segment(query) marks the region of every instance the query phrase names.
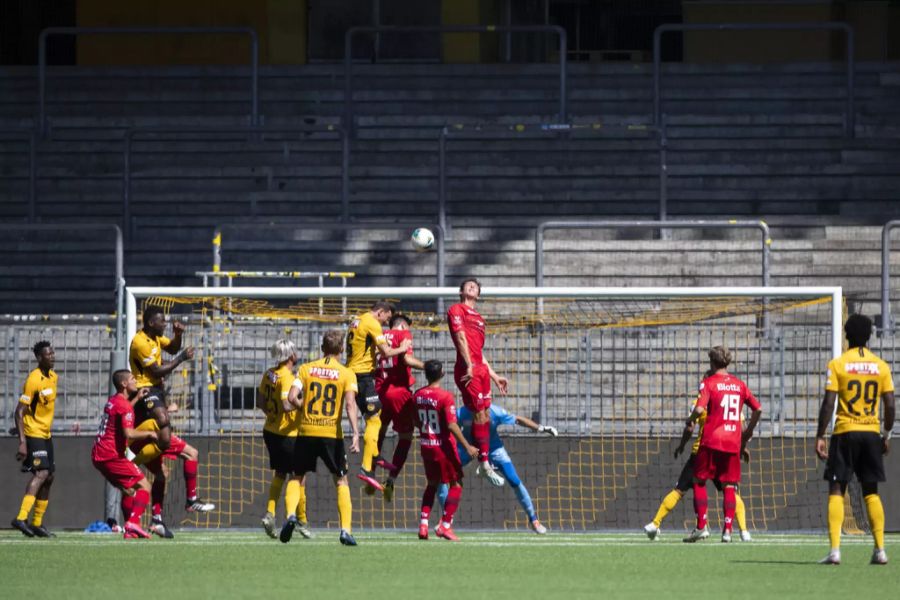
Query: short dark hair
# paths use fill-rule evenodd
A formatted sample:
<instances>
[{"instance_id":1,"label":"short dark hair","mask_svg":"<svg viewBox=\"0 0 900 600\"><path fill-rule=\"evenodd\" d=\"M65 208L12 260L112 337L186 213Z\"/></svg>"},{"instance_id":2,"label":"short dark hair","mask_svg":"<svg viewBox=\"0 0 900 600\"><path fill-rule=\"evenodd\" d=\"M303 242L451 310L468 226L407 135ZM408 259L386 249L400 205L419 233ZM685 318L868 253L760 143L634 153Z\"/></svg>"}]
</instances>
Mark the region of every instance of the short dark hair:
<instances>
[{"instance_id":1,"label":"short dark hair","mask_svg":"<svg viewBox=\"0 0 900 600\"><path fill-rule=\"evenodd\" d=\"M337 329L333 329L325 332L323 335L321 348L323 353L327 355L337 355L341 354L344 337L344 332Z\"/></svg>"},{"instance_id":2,"label":"short dark hair","mask_svg":"<svg viewBox=\"0 0 900 600\"><path fill-rule=\"evenodd\" d=\"M389 327L393 329L397 321L402 320L406 322L408 326L412 326L412 319L404 313L400 312L394 312L389 322Z\"/></svg>"},{"instance_id":3,"label":"short dark hair","mask_svg":"<svg viewBox=\"0 0 900 600\"><path fill-rule=\"evenodd\" d=\"M478 287L479 295L481 291L481 282L477 278L473 277L468 277L461 282L459 287L459 291L462 292L464 288L467 283L471 282L475 283Z\"/></svg>"},{"instance_id":4,"label":"short dark hair","mask_svg":"<svg viewBox=\"0 0 900 600\"><path fill-rule=\"evenodd\" d=\"M112 375L112 380L113 384L117 390L122 389L124 382L131 376L131 371L127 369L121 369L115 371Z\"/></svg>"},{"instance_id":5,"label":"short dark hair","mask_svg":"<svg viewBox=\"0 0 900 600\"><path fill-rule=\"evenodd\" d=\"M154 306L149 306L144 309L142 318L143 320L143 324L147 325L152 318L159 314L164 314L165 312L162 307L153 305Z\"/></svg>"},{"instance_id":6,"label":"short dark hair","mask_svg":"<svg viewBox=\"0 0 900 600\"><path fill-rule=\"evenodd\" d=\"M852 314L847 320L844 327L845 333L850 347L857 347L866 346L871 336L873 324L871 319L861 314Z\"/></svg>"},{"instance_id":7,"label":"short dark hair","mask_svg":"<svg viewBox=\"0 0 900 600\"><path fill-rule=\"evenodd\" d=\"M719 369L727 367L733 360L732 353L724 346L719 345L712 348L708 353L709 358L712 365Z\"/></svg>"},{"instance_id":8,"label":"short dark hair","mask_svg":"<svg viewBox=\"0 0 900 600\"><path fill-rule=\"evenodd\" d=\"M33 345L33 350L34 356L39 359L42 353L45 348L51 347L51 343L46 340L42 340Z\"/></svg>"},{"instance_id":9,"label":"short dark hair","mask_svg":"<svg viewBox=\"0 0 900 600\"><path fill-rule=\"evenodd\" d=\"M425 361L424 365L424 369L427 381L430 383L437 381L444 376L443 367L441 361L434 359Z\"/></svg>"},{"instance_id":10,"label":"short dark hair","mask_svg":"<svg viewBox=\"0 0 900 600\"><path fill-rule=\"evenodd\" d=\"M393 313L395 309L393 304L385 300L380 300L373 303L370 310L374 312L375 311L383 310L388 311Z\"/></svg>"}]
</instances>

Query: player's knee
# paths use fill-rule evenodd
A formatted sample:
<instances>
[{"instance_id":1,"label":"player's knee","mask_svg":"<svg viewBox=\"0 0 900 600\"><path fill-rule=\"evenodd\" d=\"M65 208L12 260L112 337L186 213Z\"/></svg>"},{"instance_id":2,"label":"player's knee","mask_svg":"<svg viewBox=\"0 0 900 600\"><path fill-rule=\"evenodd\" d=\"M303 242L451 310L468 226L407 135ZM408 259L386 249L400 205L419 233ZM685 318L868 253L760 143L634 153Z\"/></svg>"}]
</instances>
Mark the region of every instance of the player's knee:
<instances>
[{"instance_id":1,"label":"player's knee","mask_svg":"<svg viewBox=\"0 0 900 600\"><path fill-rule=\"evenodd\" d=\"M151 485L148 479L144 478L138 482L137 487L142 490L148 493L151 491ZM131 495L135 493L135 489L131 489L126 491Z\"/></svg>"},{"instance_id":2,"label":"player's knee","mask_svg":"<svg viewBox=\"0 0 900 600\"><path fill-rule=\"evenodd\" d=\"M348 480L346 475L340 477L334 476L334 481L336 489L338 487L344 486L347 487L349 486Z\"/></svg>"},{"instance_id":3,"label":"player's knee","mask_svg":"<svg viewBox=\"0 0 900 600\"><path fill-rule=\"evenodd\" d=\"M863 495L866 496L878 493L878 486L877 482L868 482L864 483L861 483L861 490Z\"/></svg>"},{"instance_id":4,"label":"player's knee","mask_svg":"<svg viewBox=\"0 0 900 600\"><path fill-rule=\"evenodd\" d=\"M398 438L402 440L411 441L412 441L413 437L413 433L411 432L403 432L398 434Z\"/></svg>"},{"instance_id":5,"label":"player's knee","mask_svg":"<svg viewBox=\"0 0 900 600\"><path fill-rule=\"evenodd\" d=\"M54 480L54 474L49 472L48 473L46 478L44 481L43 486L46 487L50 487L52 484Z\"/></svg>"}]
</instances>

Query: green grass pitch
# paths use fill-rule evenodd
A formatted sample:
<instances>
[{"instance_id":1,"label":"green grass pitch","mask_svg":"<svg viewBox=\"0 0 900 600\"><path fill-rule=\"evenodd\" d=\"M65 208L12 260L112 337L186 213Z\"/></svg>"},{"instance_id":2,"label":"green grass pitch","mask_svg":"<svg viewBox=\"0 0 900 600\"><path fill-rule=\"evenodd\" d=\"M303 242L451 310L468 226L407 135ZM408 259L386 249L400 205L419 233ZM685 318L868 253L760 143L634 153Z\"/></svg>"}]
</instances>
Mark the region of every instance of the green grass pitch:
<instances>
[{"instance_id":1,"label":"green grass pitch","mask_svg":"<svg viewBox=\"0 0 900 600\"><path fill-rule=\"evenodd\" d=\"M846 537L842 548L843 562L839 567L814 564L828 551L826 536L757 534L753 542L721 544L715 536L694 546L681 543L681 534L671 533L652 543L641 533L580 534L554 533L541 537L526 533L458 531L463 541L454 544L441 539L418 540L415 533L357 532L358 548L340 546L337 531L317 530L315 539L305 540L297 535L289 545L267 538L261 531L177 531L175 540L123 540L117 535L61 532L54 540L26 539L17 532L0 531L0 588L3 598L59 598L65 600L85 598L273 598L281 597L338 599L343 598L501 599L642 598L755 598L895 598L900 586L900 535L888 535L886 549L893 562L885 567L868 565L872 547L870 536Z\"/></svg>"}]
</instances>

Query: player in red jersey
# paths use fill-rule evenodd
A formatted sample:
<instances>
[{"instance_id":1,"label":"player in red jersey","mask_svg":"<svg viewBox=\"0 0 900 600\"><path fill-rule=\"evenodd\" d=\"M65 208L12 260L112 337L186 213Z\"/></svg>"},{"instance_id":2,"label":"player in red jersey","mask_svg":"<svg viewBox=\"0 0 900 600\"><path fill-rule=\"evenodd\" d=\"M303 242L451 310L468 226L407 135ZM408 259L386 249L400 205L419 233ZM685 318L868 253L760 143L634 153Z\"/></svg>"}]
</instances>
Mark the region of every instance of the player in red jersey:
<instances>
[{"instance_id":1,"label":"player in red jersey","mask_svg":"<svg viewBox=\"0 0 900 600\"><path fill-rule=\"evenodd\" d=\"M412 372L412 368L423 370L425 365L413 355L411 326L412 320L404 314L397 312L392 315L389 323L390 329L384 335L390 348L399 348L404 341L409 340L409 348L406 353L386 358L382 355L379 361L379 368L376 374L376 390L382 405L382 415L378 441L378 455L381 456L381 451L388 427L392 424L394 429L398 434L398 439L391 462L389 475L384 484L383 494L385 501L392 502L394 488L394 482L405 463L412 443L414 424L410 412L405 410L407 405L412 399L411 389L415 382Z\"/></svg>"},{"instance_id":2,"label":"player in red jersey","mask_svg":"<svg viewBox=\"0 0 900 600\"><path fill-rule=\"evenodd\" d=\"M124 531L124 538L151 538L150 534L140 527L140 519L150 501L150 484L138 467L125 457L128 443L138 440L146 440L157 441L157 434L153 431L139 431L134 428L134 403L146 397L149 392L148 388L138 389L136 379L129 370L117 370L112 377L117 393L109 398L105 406L91 456L94 467L114 486L122 491L122 507L126 520Z\"/></svg>"},{"instance_id":3,"label":"player in red jersey","mask_svg":"<svg viewBox=\"0 0 900 600\"><path fill-rule=\"evenodd\" d=\"M444 375L442 362L430 359L423 364L428 385L416 391L408 410L414 411L413 417L420 434L421 451L427 482L422 498L421 517L418 535L420 539L428 539L429 517L438 487L443 483L450 484L441 519L435 530L436 535L450 541L459 541L452 529L452 519L461 500L463 471L454 437L473 459L478 455L478 450L467 441L457 423L454 399L451 393L441 388L440 382Z\"/></svg>"},{"instance_id":4,"label":"player in red jersey","mask_svg":"<svg viewBox=\"0 0 900 600\"><path fill-rule=\"evenodd\" d=\"M701 382L698 399L686 425L692 426L705 413L706 417L695 462L693 487L695 511L697 515L697 526L684 541L692 543L709 537L707 518L708 499L705 482L710 479L720 481L723 487L725 521L721 542L730 542L736 505L736 488L741 476L740 458L762 414L761 405L744 382L728 373L726 369L732 361L732 354L724 346L715 346L708 352L711 374ZM741 426L741 415L745 402L752 410L751 416L743 432Z\"/></svg>"},{"instance_id":5,"label":"player in red jersey","mask_svg":"<svg viewBox=\"0 0 900 600\"><path fill-rule=\"evenodd\" d=\"M461 393L464 404L473 414L472 436L479 451L478 457L479 465L476 473L486 478L495 486L503 486L504 480L491 466L489 461L490 445L490 428L491 382L495 382L501 393L505 395L508 388L508 380L495 372L484 357L483 350L485 339L485 321L475 308L481 289L481 283L475 278L466 278L460 285L460 302L450 307L447 314L449 328L457 353L454 371L454 380Z\"/></svg>"}]
</instances>

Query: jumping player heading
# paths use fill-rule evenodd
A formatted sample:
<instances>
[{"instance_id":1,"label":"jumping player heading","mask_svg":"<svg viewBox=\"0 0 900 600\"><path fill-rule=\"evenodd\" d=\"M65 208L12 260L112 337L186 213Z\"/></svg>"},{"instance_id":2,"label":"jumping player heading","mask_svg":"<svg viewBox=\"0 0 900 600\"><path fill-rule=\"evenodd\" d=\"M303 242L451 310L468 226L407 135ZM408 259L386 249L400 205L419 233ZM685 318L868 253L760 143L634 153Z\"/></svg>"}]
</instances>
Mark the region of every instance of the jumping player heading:
<instances>
[{"instance_id":1,"label":"jumping player heading","mask_svg":"<svg viewBox=\"0 0 900 600\"><path fill-rule=\"evenodd\" d=\"M447 314L449 328L457 353L454 371L454 380L461 393L464 405L472 412L473 418L471 433L478 451L479 466L476 473L486 478L495 486L503 486L504 480L491 466L489 461L490 445L490 428L491 382L495 382L502 395L507 393L508 380L495 372L483 355L483 348L485 340L485 321L475 308L481 291L481 284L476 278L466 278L461 284L459 290L460 302L450 307Z\"/></svg>"}]
</instances>

